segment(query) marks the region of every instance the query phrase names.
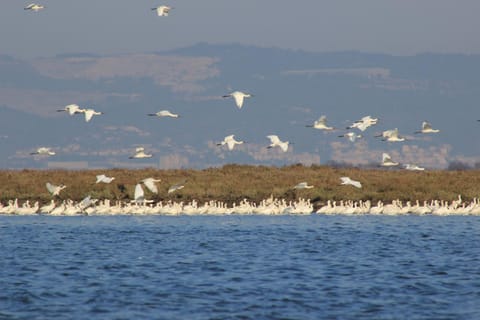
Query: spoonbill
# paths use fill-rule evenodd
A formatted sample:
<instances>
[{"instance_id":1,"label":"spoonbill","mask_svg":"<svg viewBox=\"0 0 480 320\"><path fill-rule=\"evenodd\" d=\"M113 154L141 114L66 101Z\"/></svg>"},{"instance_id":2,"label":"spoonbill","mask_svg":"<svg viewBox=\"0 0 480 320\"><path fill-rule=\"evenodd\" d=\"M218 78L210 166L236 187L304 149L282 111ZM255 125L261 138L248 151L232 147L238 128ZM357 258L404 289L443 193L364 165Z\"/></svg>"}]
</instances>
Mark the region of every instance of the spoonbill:
<instances>
[{"instance_id":1,"label":"spoonbill","mask_svg":"<svg viewBox=\"0 0 480 320\"><path fill-rule=\"evenodd\" d=\"M155 179L151 177L150 177L142 180L140 181L153 193L158 194L158 189L155 183L159 182L162 180L160 179Z\"/></svg>"},{"instance_id":2,"label":"spoonbill","mask_svg":"<svg viewBox=\"0 0 480 320\"><path fill-rule=\"evenodd\" d=\"M163 117L167 117L178 118L179 116L178 114L174 114L172 113L168 110L161 110L161 111L151 114L147 114L150 116Z\"/></svg>"},{"instance_id":3,"label":"spoonbill","mask_svg":"<svg viewBox=\"0 0 480 320\"><path fill-rule=\"evenodd\" d=\"M360 182L355 180L353 180L349 177L345 177L347 176L343 177L340 177L341 183L341 185L351 185L357 188L361 188L362 186Z\"/></svg>"},{"instance_id":4,"label":"spoonbill","mask_svg":"<svg viewBox=\"0 0 480 320\"><path fill-rule=\"evenodd\" d=\"M88 122L91 120L94 115L101 115L104 113L102 112L98 112L93 109L89 108L90 109L81 109L80 112L83 112L85 115L85 121Z\"/></svg>"},{"instance_id":5,"label":"spoonbill","mask_svg":"<svg viewBox=\"0 0 480 320\"><path fill-rule=\"evenodd\" d=\"M399 164L398 162L393 161L388 153L383 153L382 155L382 159L381 166L389 167L394 166L400 165Z\"/></svg>"},{"instance_id":6,"label":"spoonbill","mask_svg":"<svg viewBox=\"0 0 480 320\"><path fill-rule=\"evenodd\" d=\"M227 98L232 97L235 101L236 106L240 109L242 108L244 101L245 98L249 98L254 96L253 95L248 93L246 93L239 91L235 91L233 92L222 96L225 98Z\"/></svg>"},{"instance_id":7,"label":"spoonbill","mask_svg":"<svg viewBox=\"0 0 480 320\"><path fill-rule=\"evenodd\" d=\"M292 188L295 189L310 189L314 187L313 185L308 185L308 183L306 182L301 182L299 183Z\"/></svg>"},{"instance_id":8,"label":"spoonbill","mask_svg":"<svg viewBox=\"0 0 480 320\"><path fill-rule=\"evenodd\" d=\"M271 144L266 148L273 148L277 146L280 147L283 152L287 152L290 142L288 141L284 141L286 142L281 141L277 135L268 135L267 138L270 139Z\"/></svg>"},{"instance_id":9,"label":"spoonbill","mask_svg":"<svg viewBox=\"0 0 480 320\"><path fill-rule=\"evenodd\" d=\"M107 183L107 184L112 182L115 178L113 177L107 177L105 174L101 174L96 176L96 184L101 183Z\"/></svg>"},{"instance_id":10,"label":"spoonbill","mask_svg":"<svg viewBox=\"0 0 480 320\"><path fill-rule=\"evenodd\" d=\"M337 136L340 137L344 137L348 139L349 141L354 142L358 139L363 137L362 136L362 135L357 134L353 132L349 132L342 135Z\"/></svg>"},{"instance_id":11,"label":"spoonbill","mask_svg":"<svg viewBox=\"0 0 480 320\"><path fill-rule=\"evenodd\" d=\"M225 136L224 140L219 143L217 143L218 146L222 146L226 144L229 150L233 150L236 144L242 144L245 142L243 141L239 141L235 140L233 133L232 135Z\"/></svg>"},{"instance_id":12,"label":"spoonbill","mask_svg":"<svg viewBox=\"0 0 480 320\"><path fill-rule=\"evenodd\" d=\"M31 10L35 12L37 12L45 8L45 6L38 4L32 3L30 4L25 7L24 6L24 10Z\"/></svg>"},{"instance_id":13,"label":"spoonbill","mask_svg":"<svg viewBox=\"0 0 480 320\"><path fill-rule=\"evenodd\" d=\"M147 158L151 158L152 156L152 154L146 154L144 150L145 150L144 147L138 147L135 149L135 153L134 155L129 157L131 159Z\"/></svg>"},{"instance_id":14,"label":"spoonbill","mask_svg":"<svg viewBox=\"0 0 480 320\"><path fill-rule=\"evenodd\" d=\"M306 127L313 127L314 129L325 130L329 131L335 129L332 127L327 125L327 119L325 115L322 115L318 120L314 121L314 124L312 125L306 125Z\"/></svg>"},{"instance_id":15,"label":"spoonbill","mask_svg":"<svg viewBox=\"0 0 480 320\"><path fill-rule=\"evenodd\" d=\"M52 196L54 196L59 195L59 194L62 190L66 188L66 186L62 184L58 185L54 185L48 182L46 184L47 191L48 190Z\"/></svg>"},{"instance_id":16,"label":"spoonbill","mask_svg":"<svg viewBox=\"0 0 480 320\"><path fill-rule=\"evenodd\" d=\"M351 125L346 128L349 129L356 128L363 132L364 131L369 127L378 123L378 118L373 118L370 116L365 116L358 120L356 121Z\"/></svg>"},{"instance_id":17,"label":"spoonbill","mask_svg":"<svg viewBox=\"0 0 480 320\"><path fill-rule=\"evenodd\" d=\"M57 154L55 152L50 149L52 148L44 147L39 147L35 152L29 153L32 155L45 155L49 156Z\"/></svg>"},{"instance_id":18,"label":"spoonbill","mask_svg":"<svg viewBox=\"0 0 480 320\"><path fill-rule=\"evenodd\" d=\"M57 112L61 112L66 111L72 116L72 115L81 113L84 111L76 104L70 104L66 106L62 109L57 110Z\"/></svg>"},{"instance_id":19,"label":"spoonbill","mask_svg":"<svg viewBox=\"0 0 480 320\"><path fill-rule=\"evenodd\" d=\"M163 5L153 8L151 8L152 11L156 11L157 15L160 16L168 16L169 12L174 8L169 6Z\"/></svg>"},{"instance_id":20,"label":"spoonbill","mask_svg":"<svg viewBox=\"0 0 480 320\"><path fill-rule=\"evenodd\" d=\"M425 121L423 121L421 130L414 132L415 134L422 133L437 133L441 130L437 129L433 129L433 128L429 122Z\"/></svg>"}]
</instances>

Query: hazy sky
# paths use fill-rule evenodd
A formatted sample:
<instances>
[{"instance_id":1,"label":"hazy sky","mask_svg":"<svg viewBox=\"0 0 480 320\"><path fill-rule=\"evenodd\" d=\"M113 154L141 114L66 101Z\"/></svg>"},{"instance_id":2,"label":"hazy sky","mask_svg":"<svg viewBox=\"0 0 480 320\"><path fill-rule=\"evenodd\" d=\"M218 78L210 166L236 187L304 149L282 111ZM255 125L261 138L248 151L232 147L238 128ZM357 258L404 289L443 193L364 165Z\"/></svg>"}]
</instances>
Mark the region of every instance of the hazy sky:
<instances>
[{"instance_id":1,"label":"hazy sky","mask_svg":"<svg viewBox=\"0 0 480 320\"><path fill-rule=\"evenodd\" d=\"M24 57L51 56L60 53L80 52L106 54L157 51L192 45L199 42L220 43L237 43L319 51L353 50L407 55L423 52L480 53L480 39L477 34L480 29L480 1L476 0L302 0L295 1L277 0L202 0L139 1L123 0L40 0L36 3L45 4L48 8L37 13L23 10L28 1L9 1L2 1L0 37L0 53ZM161 4L168 4L175 8L169 17L158 17L149 9Z\"/></svg>"}]
</instances>

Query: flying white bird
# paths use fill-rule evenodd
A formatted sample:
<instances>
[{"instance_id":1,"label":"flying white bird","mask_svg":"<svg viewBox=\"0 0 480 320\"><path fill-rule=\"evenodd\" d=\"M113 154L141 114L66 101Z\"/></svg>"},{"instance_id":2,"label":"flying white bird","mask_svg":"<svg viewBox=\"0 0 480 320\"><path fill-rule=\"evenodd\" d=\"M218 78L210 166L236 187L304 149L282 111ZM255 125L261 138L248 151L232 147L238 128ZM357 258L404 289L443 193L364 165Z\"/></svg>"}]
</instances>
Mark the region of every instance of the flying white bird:
<instances>
[{"instance_id":1,"label":"flying white bird","mask_svg":"<svg viewBox=\"0 0 480 320\"><path fill-rule=\"evenodd\" d=\"M153 193L158 194L158 189L155 183L159 182L162 180L160 179L155 179L151 177L150 177L142 180L140 181Z\"/></svg>"},{"instance_id":2,"label":"flying white bird","mask_svg":"<svg viewBox=\"0 0 480 320\"><path fill-rule=\"evenodd\" d=\"M358 139L363 137L362 136L362 135L357 134L353 132L349 132L342 135L337 136L340 137L344 137L348 139L349 141L354 142Z\"/></svg>"},{"instance_id":3,"label":"flying white bird","mask_svg":"<svg viewBox=\"0 0 480 320\"><path fill-rule=\"evenodd\" d=\"M137 204L140 203L144 203L145 201L144 192L142 188L140 183L138 183L137 185L136 183L134 194L134 200Z\"/></svg>"},{"instance_id":4,"label":"flying white bird","mask_svg":"<svg viewBox=\"0 0 480 320\"><path fill-rule=\"evenodd\" d=\"M277 146L280 147L283 152L287 152L289 144L292 144L288 141L284 141L286 142L281 141L277 135L268 135L267 138L270 139L271 144L266 148L273 148Z\"/></svg>"},{"instance_id":5,"label":"flying white bird","mask_svg":"<svg viewBox=\"0 0 480 320\"><path fill-rule=\"evenodd\" d=\"M66 106L65 105L64 109L60 109L56 111L60 112L67 111L71 116L75 114L78 114L84 112L84 109L82 109L76 104L70 104Z\"/></svg>"},{"instance_id":6,"label":"flying white bird","mask_svg":"<svg viewBox=\"0 0 480 320\"><path fill-rule=\"evenodd\" d=\"M179 183L171 186L168 190L168 192L169 194L174 192L176 191L184 188L184 182L180 183Z\"/></svg>"},{"instance_id":7,"label":"flying white bird","mask_svg":"<svg viewBox=\"0 0 480 320\"><path fill-rule=\"evenodd\" d=\"M415 171L424 171L425 169L425 168L417 166L419 165L411 164L405 164L405 168L406 170Z\"/></svg>"},{"instance_id":8,"label":"flying white bird","mask_svg":"<svg viewBox=\"0 0 480 320\"><path fill-rule=\"evenodd\" d=\"M363 132L364 131L369 127L378 123L378 118L373 118L370 116L366 116L356 121L353 124L346 128L349 129L356 128Z\"/></svg>"},{"instance_id":9,"label":"flying white bird","mask_svg":"<svg viewBox=\"0 0 480 320\"><path fill-rule=\"evenodd\" d=\"M83 112L85 115L85 121L88 122L91 120L94 115L101 115L104 113L102 112L98 112L93 109L82 109L78 112Z\"/></svg>"},{"instance_id":10,"label":"flying white bird","mask_svg":"<svg viewBox=\"0 0 480 320\"><path fill-rule=\"evenodd\" d=\"M47 190L51 193L52 196L59 195L60 191L67 187L66 186L62 184L57 186L58 185L54 185L48 182L47 181L46 186Z\"/></svg>"},{"instance_id":11,"label":"flying white bird","mask_svg":"<svg viewBox=\"0 0 480 320\"><path fill-rule=\"evenodd\" d=\"M229 135L224 138L224 140L219 143L217 143L218 146L222 146L226 144L229 150L233 150L236 144L242 144L245 142L243 141L238 141L234 139L234 135Z\"/></svg>"},{"instance_id":12,"label":"flying white bird","mask_svg":"<svg viewBox=\"0 0 480 320\"><path fill-rule=\"evenodd\" d=\"M129 157L131 159L147 158L151 158L152 156L152 154L146 154L144 151L144 147L138 147L135 149L135 153L134 155Z\"/></svg>"},{"instance_id":13,"label":"flying white bird","mask_svg":"<svg viewBox=\"0 0 480 320\"><path fill-rule=\"evenodd\" d=\"M233 98L235 101L236 106L240 109L242 108L244 101L245 98L249 98L253 96L252 94L246 93L239 91L235 91L233 92L223 96L224 98L233 97Z\"/></svg>"},{"instance_id":14,"label":"flying white bird","mask_svg":"<svg viewBox=\"0 0 480 320\"><path fill-rule=\"evenodd\" d=\"M174 114L167 110L162 110L158 112L153 114L147 114L150 116L163 117L167 117L178 118L179 116L178 114Z\"/></svg>"},{"instance_id":15,"label":"flying white bird","mask_svg":"<svg viewBox=\"0 0 480 320\"><path fill-rule=\"evenodd\" d=\"M322 115L318 120L314 121L314 124L312 125L306 125L306 127L312 127L316 129L323 130L333 130L334 128L330 126L327 125L327 119L325 115Z\"/></svg>"},{"instance_id":16,"label":"flying white bird","mask_svg":"<svg viewBox=\"0 0 480 320\"><path fill-rule=\"evenodd\" d=\"M415 134L422 133L437 133L441 130L437 129L433 129L430 123L426 121L424 121L423 123L422 121L422 126L421 130L415 132Z\"/></svg>"},{"instance_id":17,"label":"flying white bird","mask_svg":"<svg viewBox=\"0 0 480 320\"><path fill-rule=\"evenodd\" d=\"M48 156L57 154L55 152L50 149L52 148L44 147L39 147L35 152L29 153L32 155L46 155Z\"/></svg>"},{"instance_id":18,"label":"flying white bird","mask_svg":"<svg viewBox=\"0 0 480 320\"><path fill-rule=\"evenodd\" d=\"M361 188L362 186L360 182L352 179L348 177L340 177L341 183L341 185L351 185L357 188Z\"/></svg>"},{"instance_id":19,"label":"flying white bird","mask_svg":"<svg viewBox=\"0 0 480 320\"><path fill-rule=\"evenodd\" d=\"M156 11L157 15L160 16L168 16L169 12L174 8L169 6L163 5L153 8L151 8L151 10Z\"/></svg>"},{"instance_id":20,"label":"flying white bird","mask_svg":"<svg viewBox=\"0 0 480 320\"><path fill-rule=\"evenodd\" d=\"M96 177L97 181L96 179L96 184L101 183L107 183L107 184L112 182L115 178L113 177L107 177L106 175L102 174L101 175L97 175Z\"/></svg>"},{"instance_id":21,"label":"flying white bird","mask_svg":"<svg viewBox=\"0 0 480 320\"><path fill-rule=\"evenodd\" d=\"M301 182L299 183L292 188L295 189L310 189L314 187L313 185L308 185L308 183L306 182Z\"/></svg>"},{"instance_id":22,"label":"flying white bird","mask_svg":"<svg viewBox=\"0 0 480 320\"><path fill-rule=\"evenodd\" d=\"M37 12L45 8L45 6L33 3L29 4L28 6L24 7L24 10L31 10Z\"/></svg>"},{"instance_id":23,"label":"flying white bird","mask_svg":"<svg viewBox=\"0 0 480 320\"><path fill-rule=\"evenodd\" d=\"M398 128L395 128L395 129L383 131L381 134L375 136L378 137L382 137L383 142L384 141L395 142L405 141L405 138L404 138L399 135Z\"/></svg>"},{"instance_id":24,"label":"flying white bird","mask_svg":"<svg viewBox=\"0 0 480 320\"><path fill-rule=\"evenodd\" d=\"M385 153L382 154L382 159L381 166L389 167L392 166L396 166L400 164L398 162L394 162L391 158L389 154Z\"/></svg>"}]
</instances>

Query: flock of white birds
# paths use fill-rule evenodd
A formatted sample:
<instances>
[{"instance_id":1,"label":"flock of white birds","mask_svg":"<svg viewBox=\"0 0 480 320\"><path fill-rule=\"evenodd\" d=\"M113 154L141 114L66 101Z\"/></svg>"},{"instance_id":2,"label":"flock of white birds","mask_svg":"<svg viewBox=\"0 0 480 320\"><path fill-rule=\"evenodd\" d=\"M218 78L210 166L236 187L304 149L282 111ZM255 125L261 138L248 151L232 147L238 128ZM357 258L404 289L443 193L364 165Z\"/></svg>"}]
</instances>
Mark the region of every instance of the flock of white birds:
<instances>
[{"instance_id":1,"label":"flock of white birds","mask_svg":"<svg viewBox=\"0 0 480 320\"><path fill-rule=\"evenodd\" d=\"M366 116L346 127L348 131L337 136L343 137L354 143L359 139L364 138L364 132L370 127L378 123L378 118ZM154 194L158 193L157 183L162 180L149 177L140 181L135 187L133 202L135 206L147 206L152 207L151 200L147 200L142 185ZM86 122L90 122L94 116L102 115L104 113L91 108L85 109L76 104L70 104L56 111L62 112L66 111L71 117L82 113ZM285 205L282 210L269 208L275 212L290 212L312 213L312 208L308 201L301 200L300 203ZM221 97L226 98L232 98L237 108L242 109L246 98L252 98L253 94L240 91L234 91ZM407 140L399 133L398 128L384 131L376 136L387 142L401 142ZM279 148L282 152L287 152L292 142L281 140L278 135L271 134L266 137L271 141L267 148ZM337 131L338 129L327 124L327 117L323 114L319 119L306 126L323 131ZM234 139L236 135L232 134L225 137L222 141L217 143L218 146L226 146L229 151L234 150L236 145L242 145L244 141ZM393 161L388 153L383 153L380 166L385 167L399 167L401 163ZM66 186L62 184L57 186L47 182L45 186L52 196L58 196ZM133 159L151 158L153 154L145 152L144 147L137 147L134 154L128 158ZM94 201L88 197L79 204L70 203L71 207L79 208L83 206L82 213L87 207L93 208L98 200ZM354 180L349 177L340 177L340 184L357 188L362 188L361 182ZM168 16L173 7L161 5L151 9L159 16L164 17ZM439 129L433 129L430 123L424 121L420 130L414 134L425 134L438 133ZM168 110L162 110L155 113L148 114L148 116L177 118L181 116ZM40 147L31 155L52 156L56 154L50 147ZM23 9L37 12L46 8L42 4L31 3ZM110 183L116 178L103 175L96 175L96 183ZM415 164L408 163L403 165L406 170L421 171L426 169ZM301 182L292 188L297 190L314 188L306 182ZM169 187L168 194L184 188L184 182ZM17 205L15 201L10 201L11 206ZM67 208L68 204L64 202L62 207ZM224 204L222 210L227 210ZM329 207L323 209L328 211ZM329 202L328 206L333 206ZM298 210L294 208L302 207ZM358 130L358 132L350 130ZM252 209L250 212L256 211Z\"/></svg>"}]
</instances>

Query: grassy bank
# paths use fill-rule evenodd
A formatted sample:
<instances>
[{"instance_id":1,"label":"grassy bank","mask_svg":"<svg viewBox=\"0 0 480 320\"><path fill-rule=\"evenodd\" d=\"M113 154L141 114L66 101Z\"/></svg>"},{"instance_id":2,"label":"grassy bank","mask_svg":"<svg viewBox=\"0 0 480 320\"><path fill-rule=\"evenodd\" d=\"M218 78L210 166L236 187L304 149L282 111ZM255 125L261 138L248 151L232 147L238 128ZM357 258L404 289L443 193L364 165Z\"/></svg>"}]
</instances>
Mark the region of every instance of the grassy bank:
<instances>
[{"instance_id":1,"label":"grassy bank","mask_svg":"<svg viewBox=\"0 0 480 320\"><path fill-rule=\"evenodd\" d=\"M4 203L11 199L17 198L21 201L27 200L45 203L52 199L46 188L44 183L63 184L67 186L56 199L60 200L65 199L80 200L88 195L101 199L124 200L133 199L134 187L142 178L153 177L163 179L158 185L160 194L156 195L146 190L146 198L157 201L171 200L188 202L193 199L200 201L219 200L229 203L238 202L245 198L257 202L271 196L293 200L303 197L311 199L317 206L329 199L334 200L349 199L353 200L390 201L394 199L407 200L427 200L438 199L450 201L457 198L460 193L465 201L480 196L480 170L456 171L436 171L414 172L402 170L371 170L351 168L334 168L326 166L315 166L307 167L299 165L278 168L261 166L227 165L221 168L213 168L201 170L162 170L150 169L132 170L120 169L73 171L55 170L40 170L0 171L0 201ZM361 182L363 187L359 189L349 186L340 185L340 176L348 176ZM115 177L111 184L95 184L97 173ZM166 194L169 186L185 180L185 188L174 193ZM293 190L293 186L302 181L306 181L315 187L311 189Z\"/></svg>"}]
</instances>

